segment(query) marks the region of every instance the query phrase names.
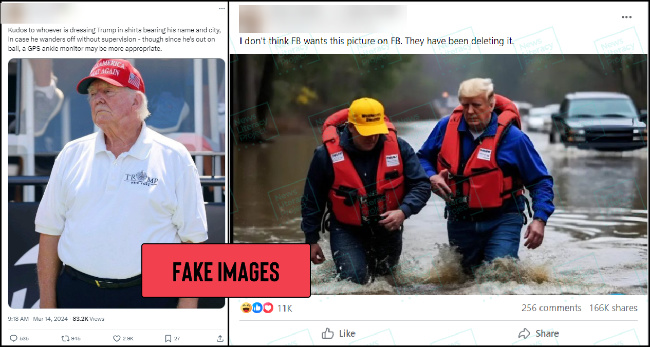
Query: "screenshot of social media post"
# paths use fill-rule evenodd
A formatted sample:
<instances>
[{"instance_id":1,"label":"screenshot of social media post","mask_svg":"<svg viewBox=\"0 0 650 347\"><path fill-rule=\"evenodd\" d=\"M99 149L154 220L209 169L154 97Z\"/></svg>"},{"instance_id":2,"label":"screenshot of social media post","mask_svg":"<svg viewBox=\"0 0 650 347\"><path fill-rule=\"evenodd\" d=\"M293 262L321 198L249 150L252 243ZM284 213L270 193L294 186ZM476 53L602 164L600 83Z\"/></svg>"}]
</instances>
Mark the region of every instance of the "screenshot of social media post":
<instances>
[{"instance_id":1,"label":"screenshot of social media post","mask_svg":"<svg viewBox=\"0 0 650 347\"><path fill-rule=\"evenodd\" d=\"M476 4L440 3L359 5L327 4L278 5L231 3L230 34L230 154L232 159L229 214L233 243L309 243L311 298L238 298L229 300L231 344L483 345L488 344L647 344L648 203L647 146L647 5L603 3L588 9L580 4Z\"/></svg>"},{"instance_id":2,"label":"screenshot of social media post","mask_svg":"<svg viewBox=\"0 0 650 347\"><path fill-rule=\"evenodd\" d=\"M2 15L3 212L2 345L204 345L226 345L228 340L227 298L208 294L200 296L144 295L144 246L168 243L177 250L230 242L226 224L228 192L226 180L228 170L226 109L228 104L227 3L95 3L2 4Z\"/></svg>"}]
</instances>

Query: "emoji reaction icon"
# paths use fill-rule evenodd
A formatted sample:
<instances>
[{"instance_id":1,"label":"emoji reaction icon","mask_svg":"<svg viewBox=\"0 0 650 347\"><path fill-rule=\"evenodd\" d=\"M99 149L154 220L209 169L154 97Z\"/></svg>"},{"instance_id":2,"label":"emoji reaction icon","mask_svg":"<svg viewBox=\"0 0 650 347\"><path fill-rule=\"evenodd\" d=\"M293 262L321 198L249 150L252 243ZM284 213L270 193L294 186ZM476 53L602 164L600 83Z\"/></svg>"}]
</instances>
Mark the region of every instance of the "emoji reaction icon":
<instances>
[{"instance_id":1,"label":"emoji reaction icon","mask_svg":"<svg viewBox=\"0 0 650 347\"><path fill-rule=\"evenodd\" d=\"M246 302L242 304L240 308L241 308L241 311L245 313L249 313L251 310L251 305L247 302Z\"/></svg>"},{"instance_id":2,"label":"emoji reaction icon","mask_svg":"<svg viewBox=\"0 0 650 347\"><path fill-rule=\"evenodd\" d=\"M255 313L259 313L263 310L262 305L261 303L257 302L255 302L252 307L252 311Z\"/></svg>"},{"instance_id":3,"label":"emoji reaction icon","mask_svg":"<svg viewBox=\"0 0 650 347\"><path fill-rule=\"evenodd\" d=\"M269 313L273 311L273 307L272 303L268 302L266 303L265 303L263 307L263 311L266 313Z\"/></svg>"}]
</instances>

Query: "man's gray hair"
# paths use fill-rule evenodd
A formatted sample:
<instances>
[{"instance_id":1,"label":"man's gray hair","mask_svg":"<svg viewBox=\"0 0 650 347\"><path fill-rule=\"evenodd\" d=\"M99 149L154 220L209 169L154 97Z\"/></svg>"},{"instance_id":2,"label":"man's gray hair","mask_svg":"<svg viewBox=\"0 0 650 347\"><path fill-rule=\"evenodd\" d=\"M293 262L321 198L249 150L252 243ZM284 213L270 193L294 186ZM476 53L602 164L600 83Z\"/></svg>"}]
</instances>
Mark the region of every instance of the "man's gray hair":
<instances>
[{"instance_id":1,"label":"man's gray hair","mask_svg":"<svg viewBox=\"0 0 650 347\"><path fill-rule=\"evenodd\" d=\"M141 107L137 110L138 114L138 116L143 122L149 115L150 117L150 113L148 110L148 100L146 96L143 92L139 91L135 91L135 93L141 95L143 101L140 106Z\"/></svg>"},{"instance_id":2,"label":"man's gray hair","mask_svg":"<svg viewBox=\"0 0 650 347\"><path fill-rule=\"evenodd\" d=\"M460 85L458 93L459 100L463 97L474 97L484 95L488 101L492 99L494 95L494 87L491 78L474 78L463 81Z\"/></svg>"},{"instance_id":3,"label":"man's gray hair","mask_svg":"<svg viewBox=\"0 0 650 347\"><path fill-rule=\"evenodd\" d=\"M128 89L131 93L142 96L142 102L139 109L137 110L137 114L140 120L144 121L150 114L148 110L148 100L146 96L143 92L126 87L122 87Z\"/></svg>"}]
</instances>

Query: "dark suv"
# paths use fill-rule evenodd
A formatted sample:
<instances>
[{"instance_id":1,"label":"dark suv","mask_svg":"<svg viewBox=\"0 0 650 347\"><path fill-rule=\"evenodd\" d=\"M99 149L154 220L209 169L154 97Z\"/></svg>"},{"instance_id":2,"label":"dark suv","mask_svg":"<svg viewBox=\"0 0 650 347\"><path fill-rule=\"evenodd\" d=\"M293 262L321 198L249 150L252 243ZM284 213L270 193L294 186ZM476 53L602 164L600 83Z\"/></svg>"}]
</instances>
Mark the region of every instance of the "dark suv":
<instances>
[{"instance_id":1,"label":"dark suv","mask_svg":"<svg viewBox=\"0 0 650 347\"><path fill-rule=\"evenodd\" d=\"M553 125L550 135L550 143L562 142L566 147L573 146L582 149L592 149L604 151L619 151L639 149L647 146L647 128L646 123L647 115L643 113L639 114L631 98L625 94L609 92L577 92L566 95L560 107L559 113L553 114Z\"/></svg>"}]
</instances>

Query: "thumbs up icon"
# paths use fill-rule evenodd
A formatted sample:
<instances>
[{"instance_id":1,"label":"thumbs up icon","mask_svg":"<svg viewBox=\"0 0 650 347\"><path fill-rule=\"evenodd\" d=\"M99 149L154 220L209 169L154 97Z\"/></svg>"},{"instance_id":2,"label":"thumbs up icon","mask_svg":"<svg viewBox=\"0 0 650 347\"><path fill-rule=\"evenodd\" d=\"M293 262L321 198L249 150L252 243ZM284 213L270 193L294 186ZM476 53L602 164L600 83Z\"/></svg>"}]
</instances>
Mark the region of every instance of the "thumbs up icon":
<instances>
[{"instance_id":1,"label":"thumbs up icon","mask_svg":"<svg viewBox=\"0 0 650 347\"><path fill-rule=\"evenodd\" d=\"M333 330L332 332L329 328L325 328L327 329L323 332L322 333L322 339L332 339L334 335Z\"/></svg>"}]
</instances>

